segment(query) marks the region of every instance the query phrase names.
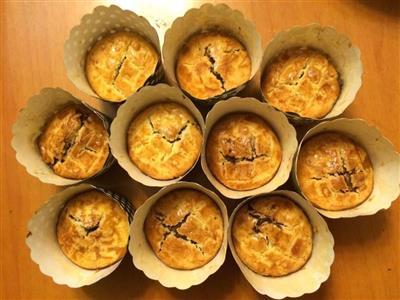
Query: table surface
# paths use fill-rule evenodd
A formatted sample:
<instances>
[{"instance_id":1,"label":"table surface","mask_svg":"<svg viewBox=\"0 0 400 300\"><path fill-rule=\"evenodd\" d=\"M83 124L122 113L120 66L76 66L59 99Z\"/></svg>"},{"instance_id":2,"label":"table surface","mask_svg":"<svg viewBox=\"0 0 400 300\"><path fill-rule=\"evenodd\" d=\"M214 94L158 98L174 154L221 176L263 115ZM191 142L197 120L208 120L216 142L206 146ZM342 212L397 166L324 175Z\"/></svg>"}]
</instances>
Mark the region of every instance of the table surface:
<instances>
[{"instance_id":1,"label":"table surface","mask_svg":"<svg viewBox=\"0 0 400 300\"><path fill-rule=\"evenodd\" d=\"M24 168L18 164L11 146L11 128L19 110L24 107L28 98L44 87L61 87L98 108L110 110L104 104L79 92L66 77L63 62L63 45L72 26L78 24L82 15L89 12L98 4L112 4L104 2L64 1L60 2L40 1L30 2L17 1L13 2L1 2L1 161L1 176L0 299L65 299L69 298L164 299L262 299L245 279L228 251L225 264L213 275L202 284L185 291L168 289L149 279L141 271L134 269L130 255L126 256L120 267L108 277L91 286L75 289L57 285L51 279L40 272L38 266L31 261L28 249L25 244L26 224L34 212L49 197L62 188L45 184L27 174ZM344 117L361 118L376 126L400 150L400 65L399 61L400 45L400 2L322 1L295 2L275 1L225 1L243 12L245 16L254 21L265 46L276 33L289 27L315 22L335 27L338 31L346 33L361 50L364 68L363 83L355 101L344 113ZM400 261L399 257L400 201L396 201L389 210L379 212L373 216L327 221L335 239L335 258L330 277L315 294L302 296L305 299L400 299ZM184 1L161 1L113 2L147 17L158 29L161 35L177 15L182 15L191 6L199 6L202 2ZM137 206L157 190L134 183L119 166L115 165L110 171L96 179L96 183L101 184L128 197ZM196 180L210 187L198 165L186 180ZM238 201L225 199L230 212ZM250 88L243 93L251 95L254 91Z\"/></svg>"}]
</instances>

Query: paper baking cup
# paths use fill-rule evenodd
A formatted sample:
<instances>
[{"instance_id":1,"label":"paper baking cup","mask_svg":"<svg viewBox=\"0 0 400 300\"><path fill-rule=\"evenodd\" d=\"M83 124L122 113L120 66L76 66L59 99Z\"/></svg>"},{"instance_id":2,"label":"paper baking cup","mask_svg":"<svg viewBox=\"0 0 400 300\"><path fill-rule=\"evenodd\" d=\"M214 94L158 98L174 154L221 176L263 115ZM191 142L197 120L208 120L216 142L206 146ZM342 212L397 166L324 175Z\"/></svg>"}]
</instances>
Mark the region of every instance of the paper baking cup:
<instances>
[{"instance_id":1,"label":"paper baking cup","mask_svg":"<svg viewBox=\"0 0 400 300\"><path fill-rule=\"evenodd\" d=\"M101 99L93 90L87 80L85 70L86 55L94 44L105 36L118 31L136 32L153 44L156 50L160 54L160 49L159 38L156 31L143 16L139 16L128 10L123 10L117 6L112 5L108 7L102 6L95 7L92 13L84 15L81 20L80 24L72 28L68 39L64 45L64 62L68 78L81 91L91 96ZM145 85L151 85L155 84L161 80L163 76L161 57L160 55L159 63L154 74L146 81ZM108 100L104 99L105 101L112 102Z\"/></svg>"},{"instance_id":2,"label":"paper baking cup","mask_svg":"<svg viewBox=\"0 0 400 300\"><path fill-rule=\"evenodd\" d=\"M365 149L369 156L373 166L374 176L374 185L370 196L362 203L355 207L339 211L332 211L316 208L321 214L329 218L347 218L365 215L372 215L383 209L388 209L393 201L399 197L400 193L400 155L395 149L392 143L381 134L376 127L370 125L365 121L361 119L348 119L342 118L337 120L323 122L312 128L307 132L301 141L296 155L292 173L292 177L298 191L302 194L297 177L297 166L298 156L302 146L307 139L319 133L332 131L342 133L361 145ZM307 199L304 193L303 196Z\"/></svg>"},{"instance_id":3,"label":"paper baking cup","mask_svg":"<svg viewBox=\"0 0 400 300\"><path fill-rule=\"evenodd\" d=\"M197 285L205 281L209 276L217 271L225 261L227 245L228 216L226 207L222 200L213 192L196 183L184 182L180 182L165 187L151 197L136 211L131 227L129 249L133 259L133 263L137 269L142 270L148 278L159 281L162 285L169 288L174 287L182 290L187 289L194 285ZM160 198L166 194L177 189L192 189L197 190L207 195L216 202L220 209L224 223L224 235L221 247L215 257L205 265L199 268L191 270L180 270L171 268L164 264L154 253L147 241L143 230L145 219L153 204ZM178 256L182 253L176 253Z\"/></svg>"},{"instance_id":4,"label":"paper baking cup","mask_svg":"<svg viewBox=\"0 0 400 300\"><path fill-rule=\"evenodd\" d=\"M311 293L317 291L322 283L326 281L330 274L330 268L334 260L334 239L325 221L317 212L312 205L298 194L292 191L280 190L267 194L263 194L252 197L240 203L230 216L228 234L229 247L234 258L244 276L257 292L275 299L281 299L287 297L299 297L307 293ZM274 277L263 276L254 272L245 265L240 259L236 253L231 234L231 228L237 211L244 205L252 199L270 195L279 195L289 198L300 206L308 217L313 227L313 247L311 256L304 266L299 270L286 276Z\"/></svg>"},{"instance_id":5,"label":"paper baking cup","mask_svg":"<svg viewBox=\"0 0 400 300\"><path fill-rule=\"evenodd\" d=\"M33 96L29 99L25 108L21 110L17 119L13 126L12 131L13 135L12 142L12 146L16 152L16 157L18 162L25 167L28 173L36 177L42 182L57 185L68 185L75 184L84 180L79 180L69 179L56 175L50 167L42 160L37 143L37 139L40 135L43 128L48 120L62 107L69 103L81 104L88 108L102 120L106 129L109 129L109 122L107 117L84 102L79 100L69 93L59 88L43 88L38 95ZM111 166L114 160L110 151L110 154L102 170L94 175L96 176L103 172Z\"/></svg>"},{"instance_id":6,"label":"paper baking cup","mask_svg":"<svg viewBox=\"0 0 400 300\"><path fill-rule=\"evenodd\" d=\"M224 4L219 4L215 5L209 4L205 4L198 8L194 8L187 11L183 17L180 17L175 20L165 34L162 50L165 71L168 80L172 85L179 86L175 74L176 60L179 52L187 40L194 34L209 31L222 31L230 34L241 42L245 47L251 59L252 66L250 80L251 80L258 70L261 62L262 54L261 38L252 22L246 19L240 11L232 9ZM242 85L221 95L205 100L197 99L187 94L189 97L202 103L214 103L218 100L225 99L235 95L244 88L247 83Z\"/></svg>"},{"instance_id":7,"label":"paper baking cup","mask_svg":"<svg viewBox=\"0 0 400 300\"><path fill-rule=\"evenodd\" d=\"M213 184L216 189L226 197L233 199L238 199L255 195L261 193L271 192L286 182L289 177L292 166L292 162L298 145L296 137L296 132L293 126L289 122L284 114L274 109L266 103L262 103L254 98L246 98L234 97L225 101L217 103L208 113L206 119L206 127L204 136L204 140L201 157L201 165L203 170L209 181ZM207 164L206 155L206 145L208 136L213 127L216 122L226 115L239 112L248 112L256 114L265 120L273 130L280 142L282 151L282 160L278 170L273 178L263 186L255 189L243 191L239 191L228 188L218 181L211 172Z\"/></svg>"},{"instance_id":8,"label":"paper baking cup","mask_svg":"<svg viewBox=\"0 0 400 300\"><path fill-rule=\"evenodd\" d=\"M128 153L127 138L127 134L130 124L134 117L144 109L154 104L164 102L174 102L182 105L190 111L198 123L204 136L204 123L202 115L192 102L177 88L169 86L165 84L157 84L159 85L144 87L138 92L130 96L125 103L121 105L114 120L111 125L111 133L110 144L113 155L117 160L121 167L126 170L131 178L147 186L163 187L179 181L191 171L197 162L198 158L191 168L183 175L177 178L169 180L158 180L144 174L131 160Z\"/></svg>"},{"instance_id":9,"label":"paper baking cup","mask_svg":"<svg viewBox=\"0 0 400 300\"><path fill-rule=\"evenodd\" d=\"M76 265L65 256L59 246L56 234L56 228L60 212L63 208L65 203L73 196L89 190L96 189L107 194L120 204L127 214L130 222L133 217L133 209L132 204L128 200L109 191L87 184L80 184L66 189L56 194L47 201L35 214L28 223L28 234L26 239L26 243L30 250L31 259L39 266L41 272L46 275L51 277L55 283L67 285L72 288L76 288L92 284L112 273L120 264L121 260L106 268L95 270L87 270Z\"/></svg>"},{"instance_id":10,"label":"paper baking cup","mask_svg":"<svg viewBox=\"0 0 400 300\"><path fill-rule=\"evenodd\" d=\"M339 33L332 27L324 27L318 24L311 24L303 27L297 26L277 34L270 42L265 50L261 64L260 91L264 98L268 103L268 100L262 91L262 81L264 77L263 73L268 65L274 58L287 49L295 47L309 47L317 49L327 54L333 62L341 80L341 91L339 96L331 111L327 115L320 119L305 118L293 113L285 113L289 118L298 124L311 123L312 121L332 118L341 114L354 100L362 82L362 78L363 68L360 56L360 50L352 44L351 40L343 34Z\"/></svg>"}]
</instances>

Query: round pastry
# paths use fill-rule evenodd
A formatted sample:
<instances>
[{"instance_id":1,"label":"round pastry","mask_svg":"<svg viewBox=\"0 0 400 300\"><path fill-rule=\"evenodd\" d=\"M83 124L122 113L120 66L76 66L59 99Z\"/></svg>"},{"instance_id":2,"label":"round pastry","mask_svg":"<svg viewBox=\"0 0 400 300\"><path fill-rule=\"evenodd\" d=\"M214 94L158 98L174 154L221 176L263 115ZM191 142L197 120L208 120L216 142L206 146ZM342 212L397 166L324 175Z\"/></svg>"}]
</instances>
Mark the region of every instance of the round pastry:
<instances>
[{"instance_id":1,"label":"round pastry","mask_svg":"<svg viewBox=\"0 0 400 300\"><path fill-rule=\"evenodd\" d=\"M211 172L222 184L231 189L238 190L248 190L257 188L267 183L273 178L279 167L282 158L281 147L279 140L273 131L265 121L257 115L252 113L236 113L225 116L214 125L209 134L206 147L206 158L208 166Z\"/></svg>"},{"instance_id":2,"label":"round pastry","mask_svg":"<svg viewBox=\"0 0 400 300\"><path fill-rule=\"evenodd\" d=\"M209 32L197 34L190 38L185 44L179 53L176 66L176 76L181 88L193 97L199 99L205 100L220 95L245 83L250 79L251 69L251 60L244 46L238 40L231 36L220 32Z\"/></svg>"},{"instance_id":3,"label":"round pastry","mask_svg":"<svg viewBox=\"0 0 400 300\"><path fill-rule=\"evenodd\" d=\"M109 266L122 259L126 252L129 235L129 224L128 217L126 213L117 202L105 194L96 190L91 190L86 192L76 195L67 202L60 214L57 225L57 240L62 251L72 262L81 267L87 269L100 269Z\"/></svg>"},{"instance_id":4,"label":"round pastry","mask_svg":"<svg viewBox=\"0 0 400 300\"><path fill-rule=\"evenodd\" d=\"M287 198L280 196L263 196L252 200L243 205L236 213L232 226L232 238L235 250L241 261L251 270L261 275L277 277L286 275L297 271L305 265L311 255L313 246L313 233L312 226L308 218L301 208L292 201Z\"/></svg>"},{"instance_id":5,"label":"round pastry","mask_svg":"<svg viewBox=\"0 0 400 300\"><path fill-rule=\"evenodd\" d=\"M318 134L306 140L300 150L297 165L297 177L301 191L315 206L327 210L342 210L354 207L360 204L366 200L372 192L374 181L373 168L369 157L367 153L362 147L346 136L342 134L331 132Z\"/></svg>"},{"instance_id":6,"label":"round pastry","mask_svg":"<svg viewBox=\"0 0 400 300\"><path fill-rule=\"evenodd\" d=\"M222 215L218 205L207 195L199 191L191 189L178 189L170 192L159 199L152 207L145 220L144 227L144 231L148 242L156 255L163 263L172 268L189 270L201 267L213 259L222 245L224 227Z\"/></svg>"},{"instance_id":7,"label":"round pastry","mask_svg":"<svg viewBox=\"0 0 400 300\"><path fill-rule=\"evenodd\" d=\"M82 105L71 104L58 111L47 123L38 139L39 150L43 161L53 169L54 173L62 177L72 179L85 179L93 176L103 169L105 163L109 155L108 137L108 133L101 119L94 113Z\"/></svg>"},{"instance_id":8,"label":"round pastry","mask_svg":"<svg viewBox=\"0 0 400 300\"><path fill-rule=\"evenodd\" d=\"M144 85L150 76L154 74L159 60L159 56L153 45L136 33L128 32L117 32L105 37L96 43L88 53L86 60L86 65L85 69L87 80L94 91L100 98L114 102L120 102L124 100Z\"/></svg>"},{"instance_id":9,"label":"round pastry","mask_svg":"<svg viewBox=\"0 0 400 300\"><path fill-rule=\"evenodd\" d=\"M171 102L163 102L151 106L145 109L136 116L130 124L127 136L128 153L133 163L145 174L155 179L162 180L167 180L176 178L185 174L195 163L200 153L202 144L202 132L197 122L190 112L183 106L177 103Z\"/></svg>"},{"instance_id":10,"label":"round pastry","mask_svg":"<svg viewBox=\"0 0 400 300\"><path fill-rule=\"evenodd\" d=\"M308 48L292 48L285 51L275 58L267 68L263 76L262 89L263 93L269 104L284 112L295 113L302 117L315 118L321 118L330 112L340 93L340 80L337 72L327 55L317 50Z\"/></svg>"}]
</instances>

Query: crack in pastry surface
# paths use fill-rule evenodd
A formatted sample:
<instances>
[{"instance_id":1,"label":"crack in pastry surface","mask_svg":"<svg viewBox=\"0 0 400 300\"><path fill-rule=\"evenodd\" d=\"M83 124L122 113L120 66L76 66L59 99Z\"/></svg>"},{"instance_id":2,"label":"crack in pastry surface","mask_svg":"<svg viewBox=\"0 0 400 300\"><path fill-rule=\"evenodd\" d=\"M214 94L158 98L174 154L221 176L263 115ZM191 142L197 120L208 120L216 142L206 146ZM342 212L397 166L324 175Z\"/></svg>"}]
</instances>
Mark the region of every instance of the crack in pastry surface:
<instances>
[{"instance_id":1,"label":"crack in pastry surface","mask_svg":"<svg viewBox=\"0 0 400 300\"><path fill-rule=\"evenodd\" d=\"M283 276L294 272L300 269L307 261L311 255L313 239L312 226L303 210L291 200L283 196L273 195L271 196L262 196L251 200L240 208L235 215L232 225L232 239L236 253L245 265L255 272L265 276Z\"/></svg>"},{"instance_id":2,"label":"crack in pastry surface","mask_svg":"<svg viewBox=\"0 0 400 300\"><path fill-rule=\"evenodd\" d=\"M178 189L170 192L161 197L153 204L146 217L144 224L144 230L146 238L155 255L165 264L170 267L178 269L193 269L198 268L204 265L214 258L218 251L222 243L224 229L222 215L220 209L212 199L205 194L199 191L190 189Z\"/></svg>"},{"instance_id":3,"label":"crack in pastry surface","mask_svg":"<svg viewBox=\"0 0 400 300\"><path fill-rule=\"evenodd\" d=\"M211 65L210 68L210 72L214 75L216 79L220 81L221 85L221 87L225 92L226 90L224 86L224 80L220 73L216 71L215 66L215 60L211 54L209 47L212 45L209 45L204 48L204 54L208 59ZM233 53L231 52L225 52L224 50L224 53Z\"/></svg>"},{"instance_id":4,"label":"crack in pastry surface","mask_svg":"<svg viewBox=\"0 0 400 300\"><path fill-rule=\"evenodd\" d=\"M237 190L247 190L259 187L271 180L277 171L279 167L282 157L281 148L279 141L275 134L264 120L256 114L250 113L233 113L222 118L211 128L206 145L206 158L208 167L217 180L229 188Z\"/></svg>"},{"instance_id":5,"label":"crack in pastry surface","mask_svg":"<svg viewBox=\"0 0 400 300\"><path fill-rule=\"evenodd\" d=\"M341 210L354 207L365 201L371 193L373 188L373 168L367 152L359 145L345 135L333 132L326 132L311 137L307 139L300 150L297 165L297 177L301 191L314 205L320 208L328 210Z\"/></svg>"},{"instance_id":6,"label":"crack in pastry surface","mask_svg":"<svg viewBox=\"0 0 400 300\"><path fill-rule=\"evenodd\" d=\"M109 155L108 140L108 133L102 121L97 115L80 105L73 104L69 104L57 112L48 120L41 134L37 140L41 156L44 162L51 167L56 174L63 177L73 179L84 179L92 176L99 172L103 167Z\"/></svg>"},{"instance_id":7,"label":"crack in pastry surface","mask_svg":"<svg viewBox=\"0 0 400 300\"><path fill-rule=\"evenodd\" d=\"M199 157L203 138L201 128L191 113L183 105L173 102L161 102L146 108L133 118L129 126L127 137L127 150L131 160L144 174L156 179L165 180L176 178L185 174L193 165Z\"/></svg>"},{"instance_id":8,"label":"crack in pastry surface","mask_svg":"<svg viewBox=\"0 0 400 300\"><path fill-rule=\"evenodd\" d=\"M71 214L69 214L69 218L70 218L76 223L83 228L86 233L85 235L87 236L88 235L92 232L96 231L99 228L100 222L103 217L104 216L100 216L100 217L97 222L93 225L86 226L80 219L76 217Z\"/></svg>"}]
</instances>

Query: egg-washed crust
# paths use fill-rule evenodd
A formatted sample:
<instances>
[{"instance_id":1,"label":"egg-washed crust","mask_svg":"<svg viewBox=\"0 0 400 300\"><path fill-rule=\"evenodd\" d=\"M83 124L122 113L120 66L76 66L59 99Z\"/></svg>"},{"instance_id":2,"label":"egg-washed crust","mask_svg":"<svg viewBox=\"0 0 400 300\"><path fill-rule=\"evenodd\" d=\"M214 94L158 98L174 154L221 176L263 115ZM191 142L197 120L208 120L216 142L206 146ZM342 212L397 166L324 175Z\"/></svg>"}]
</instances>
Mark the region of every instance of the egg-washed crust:
<instances>
[{"instance_id":1,"label":"egg-washed crust","mask_svg":"<svg viewBox=\"0 0 400 300\"><path fill-rule=\"evenodd\" d=\"M135 92L145 84L149 77L155 73L160 56L152 44L138 34L130 32L116 32L105 37L96 43L91 50L87 54L85 70L87 79L91 87L100 98L114 102L119 102L123 101L129 96Z\"/></svg>"},{"instance_id":2,"label":"egg-washed crust","mask_svg":"<svg viewBox=\"0 0 400 300\"><path fill-rule=\"evenodd\" d=\"M181 88L193 97L202 100L206 100L224 93L242 85L250 79L251 71L251 60L245 48L236 38L221 32L208 32L193 35L183 46L178 55L176 66L176 76Z\"/></svg>"},{"instance_id":3,"label":"egg-washed crust","mask_svg":"<svg viewBox=\"0 0 400 300\"><path fill-rule=\"evenodd\" d=\"M217 180L227 187L234 190L248 190L257 188L269 182L274 176L279 168L282 157L281 145L276 135L266 122L262 118L255 114L251 113L236 113L225 116L215 124L211 130L207 140L206 149L206 158L208 167Z\"/></svg>"},{"instance_id":4,"label":"egg-washed crust","mask_svg":"<svg viewBox=\"0 0 400 300\"><path fill-rule=\"evenodd\" d=\"M61 109L49 119L37 141L42 160L53 169L54 173L62 177L72 179L85 179L93 176L103 169L105 163L109 155L109 138L108 133L101 119L94 113L82 105L70 104Z\"/></svg>"},{"instance_id":5,"label":"egg-washed crust","mask_svg":"<svg viewBox=\"0 0 400 300\"><path fill-rule=\"evenodd\" d=\"M129 223L127 214L116 201L110 198L105 194L96 190L91 190L75 196L68 201L59 215L57 226L57 240L62 251L72 262L81 267L87 269L99 269L107 267L122 259L126 253L129 235Z\"/></svg>"},{"instance_id":6,"label":"egg-washed crust","mask_svg":"<svg viewBox=\"0 0 400 300\"><path fill-rule=\"evenodd\" d=\"M244 264L253 271L260 275L277 277L286 275L297 271L305 265L311 255L313 246L313 229L307 216L299 206L292 201L285 197L279 196L264 196L252 200L241 207L236 214L232 226L232 238L237 255Z\"/></svg>"},{"instance_id":7,"label":"egg-washed crust","mask_svg":"<svg viewBox=\"0 0 400 300\"><path fill-rule=\"evenodd\" d=\"M191 189L178 189L170 192L159 199L152 207L145 220L144 227L144 231L148 242L157 257L165 264L171 268L189 270L199 268L203 266L213 259L218 252L221 246L224 234L224 225L221 212L217 204L207 195L199 191Z\"/></svg>"},{"instance_id":8,"label":"egg-washed crust","mask_svg":"<svg viewBox=\"0 0 400 300\"><path fill-rule=\"evenodd\" d=\"M203 139L202 135L202 131L196 120L188 110L183 106L177 103L171 102L164 102L155 104L145 109L136 116L135 116L128 129L127 138L128 153L133 163L145 174L155 179L162 180L170 180L182 176L194 165L200 154Z\"/></svg>"},{"instance_id":9,"label":"egg-washed crust","mask_svg":"<svg viewBox=\"0 0 400 300\"><path fill-rule=\"evenodd\" d=\"M372 191L374 183L374 177L372 164L368 155L364 148L345 135L334 132L329 132L316 135L306 140L300 150L297 165L297 177L301 191L315 206L327 210L335 211L352 208L362 203L368 198Z\"/></svg>"},{"instance_id":10,"label":"egg-washed crust","mask_svg":"<svg viewBox=\"0 0 400 300\"><path fill-rule=\"evenodd\" d=\"M321 118L330 112L340 94L341 89L339 76L334 66L327 55L318 50L303 47L301 48L292 48L285 51L276 57L266 69L263 76L262 89L264 95L267 99L267 102L283 112L294 113L302 117L315 118Z\"/></svg>"}]
</instances>

